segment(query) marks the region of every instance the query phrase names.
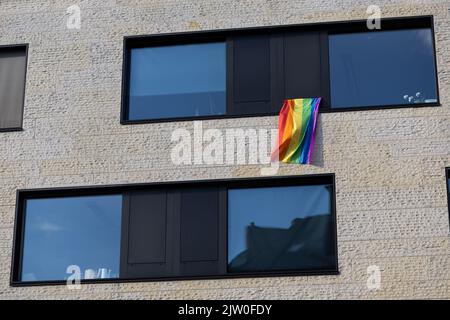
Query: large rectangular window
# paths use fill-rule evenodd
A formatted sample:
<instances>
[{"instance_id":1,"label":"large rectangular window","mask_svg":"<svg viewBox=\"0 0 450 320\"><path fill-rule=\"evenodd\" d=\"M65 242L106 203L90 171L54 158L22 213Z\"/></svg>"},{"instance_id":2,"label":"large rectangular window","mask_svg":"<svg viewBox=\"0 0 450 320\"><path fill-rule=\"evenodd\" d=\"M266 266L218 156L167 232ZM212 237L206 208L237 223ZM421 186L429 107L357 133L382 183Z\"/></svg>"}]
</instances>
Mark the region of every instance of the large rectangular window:
<instances>
[{"instance_id":1,"label":"large rectangular window","mask_svg":"<svg viewBox=\"0 0 450 320\"><path fill-rule=\"evenodd\" d=\"M22 124L25 88L25 82L27 59L27 45L18 45L16 46L0 46L0 131L17 130L21 129Z\"/></svg>"},{"instance_id":2,"label":"large rectangular window","mask_svg":"<svg viewBox=\"0 0 450 320\"><path fill-rule=\"evenodd\" d=\"M225 69L226 63L225 52L226 48L224 42L135 48L131 49L130 64L130 86L128 116L128 120L157 119L214 115L221 115L225 113L226 103L225 89L226 77Z\"/></svg>"},{"instance_id":3,"label":"large rectangular window","mask_svg":"<svg viewBox=\"0 0 450 320\"><path fill-rule=\"evenodd\" d=\"M118 278L119 274L122 195L109 195L107 196L95 196L27 199L24 204L24 231L22 260L20 278L23 282L38 281L63 280L68 277L68 267L73 266L79 267L81 272L81 279L92 279Z\"/></svg>"},{"instance_id":4,"label":"large rectangular window","mask_svg":"<svg viewBox=\"0 0 450 320\"><path fill-rule=\"evenodd\" d=\"M336 108L350 108L398 105L425 104L437 104L436 74L434 56L433 34L430 28L414 29L379 31L373 31L357 33L334 34L329 37L330 73L331 81L331 107Z\"/></svg>"},{"instance_id":5,"label":"large rectangular window","mask_svg":"<svg viewBox=\"0 0 450 320\"><path fill-rule=\"evenodd\" d=\"M228 195L228 266L230 272L261 271L305 270L315 270L332 269L335 263L334 240L332 230L333 226L332 205L332 185L315 185L313 186L295 186L260 188L230 189Z\"/></svg>"},{"instance_id":6,"label":"large rectangular window","mask_svg":"<svg viewBox=\"0 0 450 320\"><path fill-rule=\"evenodd\" d=\"M439 105L432 16L381 20L381 30L368 30L365 20L335 23L226 30L165 35L126 37L124 52L122 123L133 123L231 117L278 115L284 99L293 98L322 97L319 112L335 112L378 108Z\"/></svg>"},{"instance_id":7,"label":"large rectangular window","mask_svg":"<svg viewBox=\"0 0 450 320\"><path fill-rule=\"evenodd\" d=\"M336 221L334 207L334 177L330 175L193 182L173 184L116 186L96 188L20 191L18 202L12 284L47 283L63 283L73 272L73 266L79 268L81 280L86 282L117 281L123 280L185 278L209 278L258 275L337 274Z\"/></svg>"}]
</instances>

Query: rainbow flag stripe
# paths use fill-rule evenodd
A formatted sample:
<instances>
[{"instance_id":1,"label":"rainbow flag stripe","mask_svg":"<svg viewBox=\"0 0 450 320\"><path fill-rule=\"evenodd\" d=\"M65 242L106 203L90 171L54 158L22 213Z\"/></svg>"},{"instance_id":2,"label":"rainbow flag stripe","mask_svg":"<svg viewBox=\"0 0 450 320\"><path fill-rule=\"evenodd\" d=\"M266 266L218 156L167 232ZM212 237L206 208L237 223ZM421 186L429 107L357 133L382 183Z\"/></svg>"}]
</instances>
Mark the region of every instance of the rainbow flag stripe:
<instances>
[{"instance_id":1,"label":"rainbow flag stripe","mask_svg":"<svg viewBox=\"0 0 450 320\"><path fill-rule=\"evenodd\" d=\"M310 164L315 141L315 134L318 111L321 98L303 98L301 99L289 99L285 100L279 115L278 128L278 135L277 144L272 153L272 161L279 161L289 163L306 164Z\"/></svg>"}]
</instances>

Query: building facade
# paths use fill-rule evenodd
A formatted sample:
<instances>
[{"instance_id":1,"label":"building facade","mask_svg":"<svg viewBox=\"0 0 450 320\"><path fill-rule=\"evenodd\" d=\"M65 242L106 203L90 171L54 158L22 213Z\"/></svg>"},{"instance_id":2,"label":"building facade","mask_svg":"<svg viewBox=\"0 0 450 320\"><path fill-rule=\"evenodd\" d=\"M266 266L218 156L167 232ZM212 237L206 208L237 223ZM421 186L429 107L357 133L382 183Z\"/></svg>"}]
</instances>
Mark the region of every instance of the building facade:
<instances>
[{"instance_id":1,"label":"building facade","mask_svg":"<svg viewBox=\"0 0 450 320\"><path fill-rule=\"evenodd\" d=\"M221 0L195 1L117 0L93 1L5 0L0 2L0 93L4 96L0 110L0 210L0 299L401 299L405 298L450 299L449 185L450 181L450 2L442 0L378 1L379 11L366 1ZM270 132L277 128L279 102L284 98L294 98L299 86L308 95L325 96L318 118L314 153L311 165L282 164L274 171L263 171L271 166L248 157L243 162L201 158L207 144L204 132L224 133L240 129ZM336 34L357 35L367 31L360 28L380 12L381 16L381 31L401 32L420 31L421 46L408 34L388 43L411 43L404 60L417 51L421 60L411 60L404 73L423 75L425 91L395 91L405 102L390 102L384 81L362 82L352 73L343 79L337 52L360 40L331 37ZM283 208L311 203L309 210L328 213L328 217L287 217L285 230L250 223L235 245L231 226L246 214L237 204L256 207L280 191ZM193 70L206 73L198 85L208 92L208 108L180 113L170 105L173 78L152 78L147 71L156 69L179 79ZM86 258L78 243L95 255L114 260L118 268L81 268L82 278L89 279L78 288L68 287L64 277L53 278L46 273L71 250ZM192 160L179 161L176 135L189 133ZM96 212L117 212L108 218L115 234L103 235L103 221L88 215L75 219L89 208ZM175 104L202 104L205 98L188 96L195 88L181 88ZM178 46L182 57L192 54L191 66L181 71L176 59L171 59L170 45ZM270 249L283 258L271 263L272 256L258 255L271 242L279 243L286 238L287 243ZM52 246L51 232L71 236L68 247ZM68 212L65 226L55 225L45 212ZM341 67L365 74L351 55ZM303 246L309 248L301 257L305 263L292 266L296 251ZM142 98L146 83L154 84L153 101ZM103 195L102 200L82 204L70 200ZM160 106L155 115L141 109L148 102ZM377 55L400 55L396 48L384 47ZM224 158L228 150L239 157L239 149L228 149L228 140L223 137ZM25 75L1 77L12 69L25 70ZM376 105L362 101L367 97L386 99ZM385 67L384 63L364 66L367 72ZM57 204L38 202L56 198L70 201ZM250 194L259 187L266 187L270 193ZM184 53L183 45L203 45ZM208 79L211 69L223 77ZM138 65L138 60L153 61L150 66ZM101 245L116 242L115 251ZM247 244L247 251L238 254L241 243ZM303 71L308 75L308 80L298 75ZM162 225L167 232L158 237ZM206 247L210 240L219 246ZM395 71L384 80L399 75ZM291 236L300 229L299 237Z\"/></svg>"}]
</instances>

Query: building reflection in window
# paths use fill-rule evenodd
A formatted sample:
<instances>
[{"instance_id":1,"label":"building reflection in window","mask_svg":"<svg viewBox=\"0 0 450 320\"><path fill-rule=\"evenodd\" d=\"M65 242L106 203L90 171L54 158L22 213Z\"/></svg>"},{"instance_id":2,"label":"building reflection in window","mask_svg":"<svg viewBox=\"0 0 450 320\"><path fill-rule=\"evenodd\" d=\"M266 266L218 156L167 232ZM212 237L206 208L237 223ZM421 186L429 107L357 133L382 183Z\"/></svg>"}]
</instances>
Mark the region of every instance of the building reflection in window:
<instances>
[{"instance_id":1,"label":"building reflection in window","mask_svg":"<svg viewBox=\"0 0 450 320\"><path fill-rule=\"evenodd\" d=\"M228 242L228 268L230 272L293 270L294 271L332 269L336 268L334 226L332 222L332 198L331 186L325 185L316 185L312 186L297 186L265 188L229 189L228 204L229 211Z\"/></svg>"}]
</instances>

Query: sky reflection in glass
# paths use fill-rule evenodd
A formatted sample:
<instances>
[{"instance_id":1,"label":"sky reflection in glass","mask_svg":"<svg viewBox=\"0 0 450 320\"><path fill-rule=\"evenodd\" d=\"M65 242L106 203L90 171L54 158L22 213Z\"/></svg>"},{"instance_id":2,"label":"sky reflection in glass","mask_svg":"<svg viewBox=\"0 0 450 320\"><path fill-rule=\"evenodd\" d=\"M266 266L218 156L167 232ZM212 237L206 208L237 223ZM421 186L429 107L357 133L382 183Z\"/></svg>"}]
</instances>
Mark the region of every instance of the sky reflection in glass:
<instances>
[{"instance_id":1,"label":"sky reflection in glass","mask_svg":"<svg viewBox=\"0 0 450 320\"><path fill-rule=\"evenodd\" d=\"M436 74L432 33L430 29L411 29L407 30L379 31L329 35L329 50L331 86L331 104L333 108L376 106L397 105L420 103L437 103Z\"/></svg>"},{"instance_id":2,"label":"sky reflection in glass","mask_svg":"<svg viewBox=\"0 0 450 320\"><path fill-rule=\"evenodd\" d=\"M67 279L70 274L66 273L67 267L74 264L81 268L81 278L84 278L85 274L92 278L117 278L119 274L122 195L106 195L104 196L93 196L58 198L30 199L26 201L25 226L25 231L23 251L22 276L22 281L42 281Z\"/></svg>"},{"instance_id":3,"label":"sky reflection in glass","mask_svg":"<svg viewBox=\"0 0 450 320\"><path fill-rule=\"evenodd\" d=\"M222 41L215 43L208 43L137 48L131 49L131 58L129 104L128 116L129 120L159 119L167 118L196 116L217 115L225 114L226 109L226 46Z\"/></svg>"}]
</instances>

